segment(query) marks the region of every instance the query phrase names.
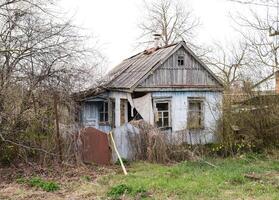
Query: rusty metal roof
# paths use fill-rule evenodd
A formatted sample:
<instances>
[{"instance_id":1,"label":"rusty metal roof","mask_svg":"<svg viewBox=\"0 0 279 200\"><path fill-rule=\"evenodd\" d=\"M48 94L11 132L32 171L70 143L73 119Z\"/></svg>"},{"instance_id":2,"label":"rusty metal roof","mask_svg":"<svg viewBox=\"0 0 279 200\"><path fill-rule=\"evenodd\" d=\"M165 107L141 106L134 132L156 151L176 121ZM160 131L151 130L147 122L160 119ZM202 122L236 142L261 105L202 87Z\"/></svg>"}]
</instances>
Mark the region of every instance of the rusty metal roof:
<instances>
[{"instance_id":1,"label":"rusty metal roof","mask_svg":"<svg viewBox=\"0 0 279 200\"><path fill-rule=\"evenodd\" d=\"M109 80L106 86L111 89L126 89L128 90L132 88L149 72L158 64L163 62L181 43L178 43L167 46L159 48L154 48L146 50L127 59L123 61L111 71L109 72L108 76Z\"/></svg>"}]
</instances>

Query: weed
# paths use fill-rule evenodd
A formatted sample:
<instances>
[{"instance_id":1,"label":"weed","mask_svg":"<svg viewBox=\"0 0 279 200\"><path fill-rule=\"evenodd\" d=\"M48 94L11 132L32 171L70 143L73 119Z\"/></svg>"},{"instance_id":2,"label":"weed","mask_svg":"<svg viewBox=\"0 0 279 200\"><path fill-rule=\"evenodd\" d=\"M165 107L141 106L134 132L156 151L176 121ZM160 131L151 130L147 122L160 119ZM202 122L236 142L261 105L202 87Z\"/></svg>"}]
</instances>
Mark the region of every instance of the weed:
<instances>
[{"instance_id":1,"label":"weed","mask_svg":"<svg viewBox=\"0 0 279 200\"><path fill-rule=\"evenodd\" d=\"M147 198L147 190L143 187L142 186L140 187L139 188L135 190L135 195L137 195L139 197L143 198Z\"/></svg>"},{"instance_id":2,"label":"weed","mask_svg":"<svg viewBox=\"0 0 279 200\"><path fill-rule=\"evenodd\" d=\"M239 185L244 184L245 180L243 176L236 176L229 179L229 180L232 185Z\"/></svg>"},{"instance_id":3,"label":"weed","mask_svg":"<svg viewBox=\"0 0 279 200\"><path fill-rule=\"evenodd\" d=\"M19 184L24 184L25 183L25 179L21 177L17 179L16 178L16 182Z\"/></svg>"},{"instance_id":4,"label":"weed","mask_svg":"<svg viewBox=\"0 0 279 200\"><path fill-rule=\"evenodd\" d=\"M120 184L120 185L115 186L111 188L111 189L107 194L108 196L114 198L112 199L116 199L118 198L124 194L131 194L132 190L132 188L131 187L124 184Z\"/></svg>"},{"instance_id":5,"label":"weed","mask_svg":"<svg viewBox=\"0 0 279 200\"><path fill-rule=\"evenodd\" d=\"M43 189L44 191L51 192L55 191L60 189L59 185L55 182L51 181L47 181L43 180L39 177L33 177L29 179L27 179L21 178L17 179L17 183L22 184L26 184L30 186L31 187L35 187Z\"/></svg>"},{"instance_id":6,"label":"weed","mask_svg":"<svg viewBox=\"0 0 279 200\"><path fill-rule=\"evenodd\" d=\"M129 165L129 161L127 159L123 158L121 158L124 165ZM121 165L120 161L118 158L115 164L117 165Z\"/></svg>"},{"instance_id":7,"label":"weed","mask_svg":"<svg viewBox=\"0 0 279 200\"><path fill-rule=\"evenodd\" d=\"M91 177L86 175L82 176L81 175L81 179L85 181L90 182L91 181Z\"/></svg>"}]
</instances>

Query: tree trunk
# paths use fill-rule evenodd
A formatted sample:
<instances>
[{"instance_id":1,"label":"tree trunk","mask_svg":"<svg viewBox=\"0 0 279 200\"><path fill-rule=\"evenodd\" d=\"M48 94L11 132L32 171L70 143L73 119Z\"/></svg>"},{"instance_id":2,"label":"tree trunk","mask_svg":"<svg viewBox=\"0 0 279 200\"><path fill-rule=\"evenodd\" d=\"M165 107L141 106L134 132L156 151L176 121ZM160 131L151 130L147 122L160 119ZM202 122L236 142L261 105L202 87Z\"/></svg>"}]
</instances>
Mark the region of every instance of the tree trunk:
<instances>
[{"instance_id":1,"label":"tree trunk","mask_svg":"<svg viewBox=\"0 0 279 200\"><path fill-rule=\"evenodd\" d=\"M59 158L59 164L61 164L63 160L62 155L62 147L60 133L59 127L59 123L58 106L58 96L56 92L54 95L54 112L56 127L56 143L58 148Z\"/></svg>"}]
</instances>

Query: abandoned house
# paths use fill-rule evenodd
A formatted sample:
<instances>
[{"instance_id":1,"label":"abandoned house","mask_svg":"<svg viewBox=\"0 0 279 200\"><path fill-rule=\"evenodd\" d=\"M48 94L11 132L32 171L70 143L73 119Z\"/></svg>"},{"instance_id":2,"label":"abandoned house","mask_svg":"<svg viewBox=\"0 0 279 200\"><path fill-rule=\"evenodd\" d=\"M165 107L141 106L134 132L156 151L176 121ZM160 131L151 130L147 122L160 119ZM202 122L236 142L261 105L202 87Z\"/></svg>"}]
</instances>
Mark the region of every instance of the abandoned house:
<instances>
[{"instance_id":1,"label":"abandoned house","mask_svg":"<svg viewBox=\"0 0 279 200\"><path fill-rule=\"evenodd\" d=\"M215 141L214 133L221 112L222 94L223 88L222 84L210 69L186 46L184 41L178 43L162 47L155 46L124 60L108 74L105 83L98 87L83 92L80 102L81 107L80 120L84 127L93 127L106 133L125 124L134 119L142 119L151 124L158 127L172 139L177 138L180 142L195 143L210 143ZM184 135L182 140L179 136Z\"/></svg>"}]
</instances>

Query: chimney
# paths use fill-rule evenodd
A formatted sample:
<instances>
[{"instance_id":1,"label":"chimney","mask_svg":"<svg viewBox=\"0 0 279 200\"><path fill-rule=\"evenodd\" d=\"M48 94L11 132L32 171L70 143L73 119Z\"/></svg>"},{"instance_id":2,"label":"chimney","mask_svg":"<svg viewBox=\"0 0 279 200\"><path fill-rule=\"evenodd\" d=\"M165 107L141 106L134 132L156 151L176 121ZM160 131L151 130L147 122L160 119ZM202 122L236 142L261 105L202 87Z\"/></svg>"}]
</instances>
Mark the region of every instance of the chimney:
<instances>
[{"instance_id":1,"label":"chimney","mask_svg":"<svg viewBox=\"0 0 279 200\"><path fill-rule=\"evenodd\" d=\"M160 42L161 34L155 33L154 35L153 33L154 39L154 48L157 48L155 49L159 48L160 44Z\"/></svg>"},{"instance_id":2,"label":"chimney","mask_svg":"<svg viewBox=\"0 0 279 200\"><path fill-rule=\"evenodd\" d=\"M279 71L276 71L275 74L275 93L278 94L279 94Z\"/></svg>"}]
</instances>

